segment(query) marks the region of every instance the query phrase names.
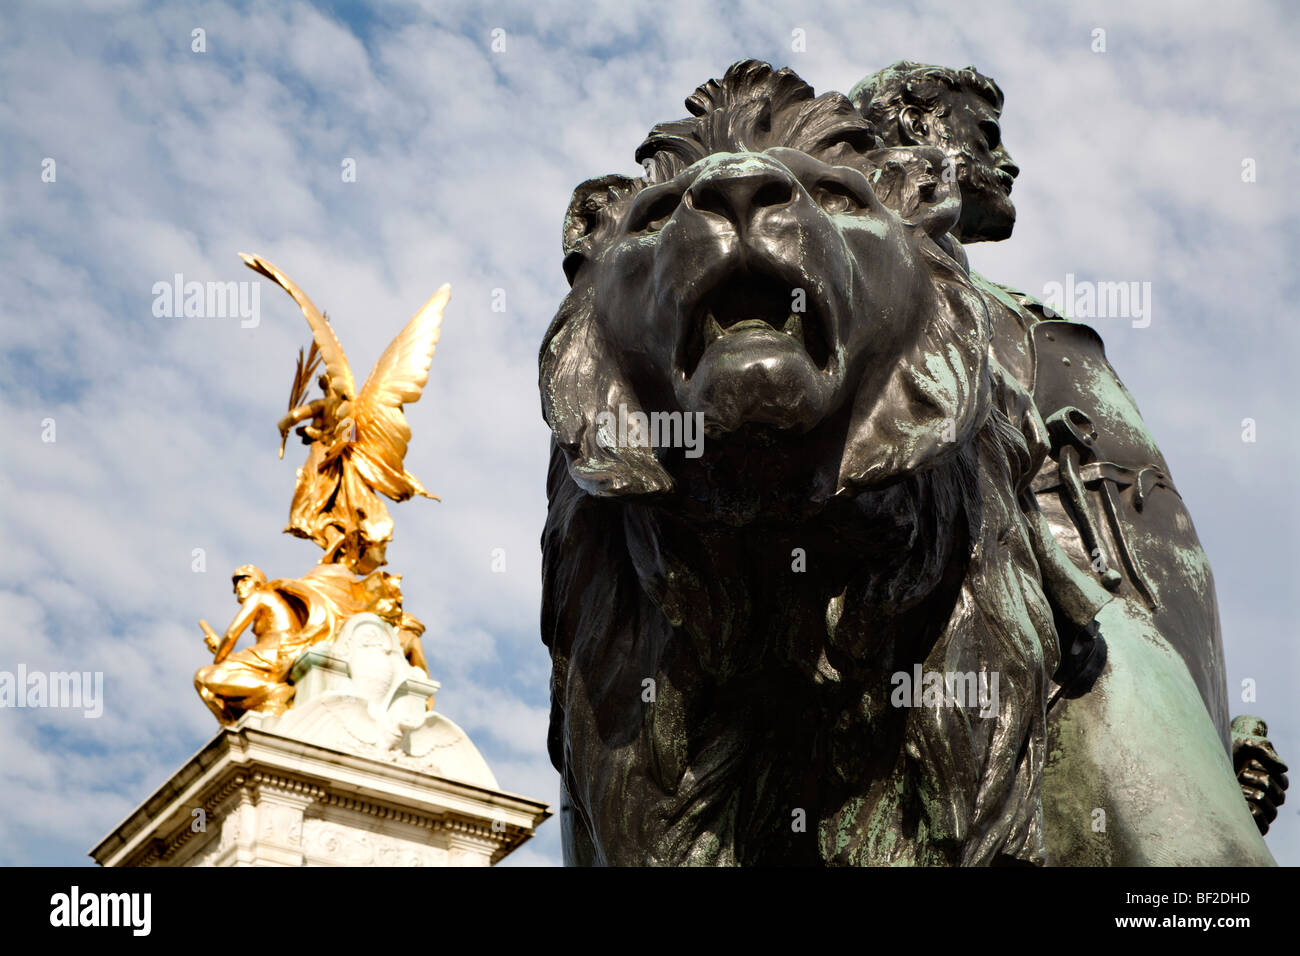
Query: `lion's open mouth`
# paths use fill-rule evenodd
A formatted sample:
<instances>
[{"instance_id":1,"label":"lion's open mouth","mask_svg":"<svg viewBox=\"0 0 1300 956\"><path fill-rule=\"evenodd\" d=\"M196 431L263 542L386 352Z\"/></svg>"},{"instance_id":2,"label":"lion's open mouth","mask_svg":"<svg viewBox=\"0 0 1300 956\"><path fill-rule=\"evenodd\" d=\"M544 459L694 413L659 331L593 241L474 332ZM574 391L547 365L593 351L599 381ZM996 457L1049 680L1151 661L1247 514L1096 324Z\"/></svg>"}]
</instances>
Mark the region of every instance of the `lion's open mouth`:
<instances>
[{"instance_id":1,"label":"lion's open mouth","mask_svg":"<svg viewBox=\"0 0 1300 956\"><path fill-rule=\"evenodd\" d=\"M815 365L824 371L830 356L824 317L805 289L794 287L774 276L741 272L733 275L702 297L693 311L687 333L682 343L681 366L688 379L693 375L702 357L711 345L727 336L756 330L775 331L789 336L802 345Z\"/></svg>"}]
</instances>

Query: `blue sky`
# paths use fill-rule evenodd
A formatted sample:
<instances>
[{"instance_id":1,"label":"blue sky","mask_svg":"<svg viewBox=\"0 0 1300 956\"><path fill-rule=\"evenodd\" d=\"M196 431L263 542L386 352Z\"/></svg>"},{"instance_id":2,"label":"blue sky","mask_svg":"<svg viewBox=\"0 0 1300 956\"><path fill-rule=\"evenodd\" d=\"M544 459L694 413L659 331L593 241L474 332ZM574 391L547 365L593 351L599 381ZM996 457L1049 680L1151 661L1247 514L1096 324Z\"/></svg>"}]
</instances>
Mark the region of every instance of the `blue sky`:
<instances>
[{"instance_id":1,"label":"blue sky","mask_svg":"<svg viewBox=\"0 0 1300 956\"><path fill-rule=\"evenodd\" d=\"M407 465L441 501L397 505L390 568L403 574L408 607L423 620L441 710L471 733L506 789L554 801L557 779L544 753L549 663L536 628L547 443L536 391L536 347L566 288L560 267L560 221L572 188L590 175L637 171L632 152L652 123L684 115L683 97L736 59L753 56L792 67L819 90L847 90L864 74L901 58L981 68L1005 89L1004 138L1020 166L1015 237L969 250L974 268L1034 293L1065 279L1152 282L1152 325L1098 319L1110 355L1159 440L1215 569L1232 695L1253 678L1258 700L1232 709L1264 716L1284 757L1300 763L1299 662L1292 605L1297 569L1295 375L1297 88L1280 77L1298 45L1296 15L1285 3L1072 3L1068 5L929 3L408 3L17 3L0 25L0 457L0 666L105 672L105 715L94 721L60 710L0 710L0 863L74 863L215 731L190 682L205 658L197 618L223 625L236 611L227 573L252 560L273 576L298 576L317 559L315 547L282 534L300 445L277 461L275 425L306 325L288 298L264 282L257 328L227 318L155 318L151 288L178 273L203 282L249 279L235 252L259 252L285 270L329 313L356 369L368 369L386 342L444 280L454 288L428 390L408 413L415 434ZM1300 796L1267 838L1280 862L1300 863ZM558 825L550 821L515 861L558 863ZM1242 159L1256 160L1257 182L1241 182ZM1257 441L1241 441L1242 419L1256 420ZM191 52L193 29L205 30L207 53ZM56 160L56 182L41 181L43 159ZM356 160L356 182L341 181L343 159ZM1106 30L1107 52L1092 52L1094 29ZM206 573L192 571L193 549L205 549ZM506 551L505 573L490 569L495 548ZM57 441L41 441L44 420L55 420ZM505 30L505 51L491 50L493 29Z\"/></svg>"}]
</instances>

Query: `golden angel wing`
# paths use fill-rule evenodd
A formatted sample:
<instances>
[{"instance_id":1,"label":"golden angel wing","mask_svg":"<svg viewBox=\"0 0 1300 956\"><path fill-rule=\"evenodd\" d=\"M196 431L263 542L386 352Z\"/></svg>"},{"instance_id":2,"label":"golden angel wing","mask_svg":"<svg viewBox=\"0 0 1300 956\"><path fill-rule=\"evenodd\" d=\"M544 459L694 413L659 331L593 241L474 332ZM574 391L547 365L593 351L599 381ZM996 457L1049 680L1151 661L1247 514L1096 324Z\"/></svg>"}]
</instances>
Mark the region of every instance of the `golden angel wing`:
<instances>
[{"instance_id":1,"label":"golden angel wing","mask_svg":"<svg viewBox=\"0 0 1300 956\"><path fill-rule=\"evenodd\" d=\"M352 460L371 487L397 501L405 500L415 494L433 498L413 475L406 472L403 464L411 433L403 411L403 404L417 402L427 381L433 354L439 338L443 310L449 298L451 286L443 285L414 316L405 328L390 344L374 367L353 404L357 438L351 449Z\"/></svg>"},{"instance_id":2,"label":"golden angel wing","mask_svg":"<svg viewBox=\"0 0 1300 956\"><path fill-rule=\"evenodd\" d=\"M296 301L310 325L314 339L324 360L328 377L331 383L349 399L355 395L355 386L352 374L342 347L328 322L302 290L280 270L260 256L238 253L248 267L277 283Z\"/></svg>"}]
</instances>

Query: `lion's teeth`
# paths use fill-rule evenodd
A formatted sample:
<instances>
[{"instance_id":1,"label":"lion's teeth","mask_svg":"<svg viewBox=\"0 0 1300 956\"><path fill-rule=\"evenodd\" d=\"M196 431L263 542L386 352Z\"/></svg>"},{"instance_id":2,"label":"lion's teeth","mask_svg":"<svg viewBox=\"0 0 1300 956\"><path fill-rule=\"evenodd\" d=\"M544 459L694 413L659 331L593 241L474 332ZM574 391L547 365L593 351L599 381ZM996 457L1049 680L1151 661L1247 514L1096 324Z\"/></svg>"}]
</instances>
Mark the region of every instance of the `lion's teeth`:
<instances>
[{"instance_id":1,"label":"lion's teeth","mask_svg":"<svg viewBox=\"0 0 1300 956\"><path fill-rule=\"evenodd\" d=\"M705 330L705 345L707 346L722 337L725 332L711 311L707 316Z\"/></svg>"},{"instance_id":2,"label":"lion's teeth","mask_svg":"<svg viewBox=\"0 0 1300 956\"><path fill-rule=\"evenodd\" d=\"M800 315L792 312L788 317L783 328L784 333L802 341L803 335L802 320Z\"/></svg>"}]
</instances>

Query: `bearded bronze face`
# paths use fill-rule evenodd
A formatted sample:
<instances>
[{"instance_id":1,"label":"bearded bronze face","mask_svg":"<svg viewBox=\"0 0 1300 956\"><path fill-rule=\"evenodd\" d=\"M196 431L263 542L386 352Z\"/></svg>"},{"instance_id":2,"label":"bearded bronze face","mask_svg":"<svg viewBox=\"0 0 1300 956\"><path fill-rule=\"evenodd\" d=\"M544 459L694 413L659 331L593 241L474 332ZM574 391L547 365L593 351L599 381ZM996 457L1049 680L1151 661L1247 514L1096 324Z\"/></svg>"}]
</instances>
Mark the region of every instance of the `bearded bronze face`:
<instances>
[{"instance_id":1,"label":"bearded bronze face","mask_svg":"<svg viewBox=\"0 0 1300 956\"><path fill-rule=\"evenodd\" d=\"M963 200L962 216L956 229L962 242L997 241L1010 237L1015 221L1015 209L1009 194L1019 170L1002 142L998 110L987 101L971 92L953 91L943 97L943 109L927 116L918 112L907 114L904 121L915 124L915 143L942 148L954 165Z\"/></svg>"},{"instance_id":2,"label":"bearded bronze face","mask_svg":"<svg viewBox=\"0 0 1300 956\"><path fill-rule=\"evenodd\" d=\"M962 215L953 233L963 243L1004 240L1011 235L1016 213L1009 195L1019 170L1002 141L1000 123L1002 93L993 81L971 68L956 70L902 61L859 82L849 97L873 126L886 146L932 146L944 151L962 193Z\"/></svg>"}]
</instances>

